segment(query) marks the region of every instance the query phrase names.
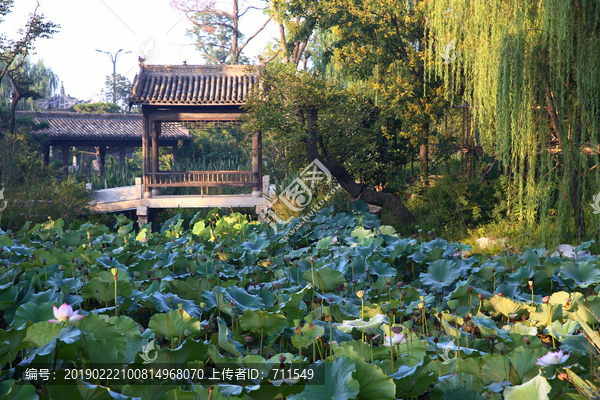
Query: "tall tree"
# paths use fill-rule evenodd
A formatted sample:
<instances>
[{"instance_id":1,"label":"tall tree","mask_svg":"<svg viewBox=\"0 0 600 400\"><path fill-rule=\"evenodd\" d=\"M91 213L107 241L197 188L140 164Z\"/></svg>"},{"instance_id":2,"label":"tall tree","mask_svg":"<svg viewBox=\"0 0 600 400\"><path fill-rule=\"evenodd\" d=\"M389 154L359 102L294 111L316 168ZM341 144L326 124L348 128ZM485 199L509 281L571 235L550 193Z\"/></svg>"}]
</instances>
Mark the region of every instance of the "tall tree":
<instances>
[{"instance_id":1,"label":"tall tree","mask_svg":"<svg viewBox=\"0 0 600 400\"><path fill-rule=\"evenodd\" d=\"M9 133L14 135L15 129L15 114L17 107L17 105L21 99L28 99L35 100L41 98L42 94L36 87L35 77L33 77L28 69L22 66L27 64L16 62L21 66L8 69L6 74L12 86L10 113L10 120Z\"/></svg>"},{"instance_id":2,"label":"tall tree","mask_svg":"<svg viewBox=\"0 0 600 400\"><path fill-rule=\"evenodd\" d=\"M111 102L117 105L123 110L127 104L127 99L132 85L131 81L126 77L118 73L114 73L106 76L105 81L105 87L101 91L102 97L105 102Z\"/></svg>"},{"instance_id":3,"label":"tall tree","mask_svg":"<svg viewBox=\"0 0 600 400\"><path fill-rule=\"evenodd\" d=\"M319 53L320 59L314 61L324 76L341 78L349 85L360 86L371 94L377 106L390 116L400 121L403 128L398 132L397 139L407 138L420 147L421 173L426 180L428 173L429 144L433 122L441 116L447 104L444 100L440 82L433 80L426 82L425 65L427 1L367 0L289 0L278 3L288 17L300 22L289 39L294 42L303 41L315 30L320 31L323 48Z\"/></svg>"},{"instance_id":4,"label":"tall tree","mask_svg":"<svg viewBox=\"0 0 600 400\"><path fill-rule=\"evenodd\" d=\"M529 228L539 228L546 240L582 238L586 236L586 218L592 222L592 208L585 205L600 188L598 145L600 140L600 3L595 0L555 0L490 2L485 0L436 0L432 5L430 23L432 40L430 49L438 51L451 42L457 46L451 61L446 63L432 52L432 61L436 61L435 72L445 79L447 94L455 99L460 97L473 105L472 109L482 126L481 132L486 151L495 153L501 161L512 185L511 208Z\"/></svg>"},{"instance_id":5,"label":"tall tree","mask_svg":"<svg viewBox=\"0 0 600 400\"><path fill-rule=\"evenodd\" d=\"M51 97L58 88L59 78L42 60L32 64L29 60L24 63L22 67L31 79L33 88L43 97ZM5 79L0 84L0 91L5 95L0 100L2 106L9 106L11 101L12 85L9 79ZM32 99L22 98L20 102L17 105L17 110L33 111L40 109Z\"/></svg>"},{"instance_id":6,"label":"tall tree","mask_svg":"<svg viewBox=\"0 0 600 400\"><path fill-rule=\"evenodd\" d=\"M389 163L394 163L401 154L395 151L395 141L389 140L380 133L390 127L388 121L380 116L370 100L355 91L344 90L332 81L327 81L308 72L298 72L293 64L284 65L272 64L261 71L261 86L250 98L247 105L248 112L245 116L246 128L253 132L260 131L269 136L273 136L285 150L288 161L305 164L315 159L319 160L344 189L352 196L382 207L399 218L402 223L408 225L415 222L414 217L399 198L389 193L370 189L363 181L357 183L356 177L376 175L376 171L384 171Z\"/></svg>"},{"instance_id":7,"label":"tall tree","mask_svg":"<svg viewBox=\"0 0 600 400\"><path fill-rule=\"evenodd\" d=\"M60 25L47 21L44 14L39 14L38 10L40 6L38 3L33 13L30 14L24 28L17 30L18 39L8 39L5 33L0 34L0 62L4 65L0 71L0 83L10 68L19 68L24 63L28 56L34 54L35 47L35 43L38 39L49 38L58 31ZM0 0L0 24L5 16L11 12L14 0ZM14 61L18 59L20 60L16 65Z\"/></svg>"},{"instance_id":8,"label":"tall tree","mask_svg":"<svg viewBox=\"0 0 600 400\"><path fill-rule=\"evenodd\" d=\"M188 31L187 35L196 39L196 49L200 51L204 56L207 64L211 65L224 64L231 64L234 54L231 49L231 43L233 34L232 30L227 27L233 22L229 16L217 14L200 14L198 18L198 24L194 24L193 28ZM248 58L240 54L238 60L238 64L248 64ZM243 40L244 36L240 31L238 39Z\"/></svg>"},{"instance_id":9,"label":"tall tree","mask_svg":"<svg viewBox=\"0 0 600 400\"><path fill-rule=\"evenodd\" d=\"M37 95L38 91L34 90L33 80L23 68L29 56L34 54L36 40L44 38L49 38L55 33L60 26L49 21L46 21L44 14L39 14L38 10L40 6L39 2L23 28L17 31L18 39L8 39L5 33L0 35L0 81L1 84L3 79L8 73L12 87L11 100L11 114L10 131L14 132L14 113L16 106L20 99L29 97L31 98ZM4 17L10 13L14 0L0 0L0 24ZM0 130L0 139L3 134Z\"/></svg>"},{"instance_id":10,"label":"tall tree","mask_svg":"<svg viewBox=\"0 0 600 400\"><path fill-rule=\"evenodd\" d=\"M213 50L218 49L227 54L231 54L227 63L235 65L241 63L242 59L242 53L247 44L257 36L267 25L272 18L267 18L262 26L244 41L240 28L240 19L249 11L253 9L264 9L251 5L240 7L243 3L239 0L231 0L232 7L230 12L216 7L216 0L171 0L171 5L175 8L185 13L189 21L194 25L193 32L197 32L203 36L198 38L208 45L210 43ZM219 41L215 38L215 34L224 37L230 36L230 43L224 47L220 47ZM215 42L206 41L206 37L212 34Z\"/></svg>"}]
</instances>

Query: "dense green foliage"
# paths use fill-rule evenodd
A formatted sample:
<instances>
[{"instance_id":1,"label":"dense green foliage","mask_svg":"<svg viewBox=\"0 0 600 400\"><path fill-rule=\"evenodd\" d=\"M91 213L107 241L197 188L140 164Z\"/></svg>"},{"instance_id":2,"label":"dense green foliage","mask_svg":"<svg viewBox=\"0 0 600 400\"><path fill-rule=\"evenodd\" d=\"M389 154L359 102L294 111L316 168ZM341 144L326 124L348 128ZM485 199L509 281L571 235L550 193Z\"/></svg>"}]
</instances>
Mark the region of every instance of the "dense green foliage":
<instances>
[{"instance_id":1,"label":"dense green foliage","mask_svg":"<svg viewBox=\"0 0 600 400\"><path fill-rule=\"evenodd\" d=\"M281 396L292 399L394 399L427 396L432 399L466 398L509 399L582 399L576 388L598 393L596 378L597 361L589 349L600 341L597 331L600 300L595 293L600 283L596 256L581 255L576 259L546 255L546 249L530 247L520 256L507 251L495 256L469 253L470 247L436 238L425 242L399 236L390 226L382 226L361 201L352 204L353 211L332 215L333 208L324 208L301 226L298 220L275 233L268 225L249 221L242 214L197 216L186 228L178 215L151 234L147 225L135 233L132 222L119 215L113 228L88 223L66 231L62 219L32 226L14 233L0 231L0 291L2 315L0 361L12 374L1 387L38 397L32 384L22 376L27 368L47 368L56 381L50 386L38 375L35 385L44 393L79 398L169 398L202 399L226 394L229 399L272 399ZM70 369L108 368L147 371L146 379L110 379L85 376L85 385L66 384L64 373ZM253 381L209 380L213 368L255 368L265 374ZM63 318L52 309L64 303L85 317L55 324L47 320ZM312 378L278 380L274 371L291 367ZM204 379L177 377L177 370L206 370ZM559 345L563 352L553 360L550 350ZM569 379L550 379L559 372ZM148 379L151 368L156 379Z\"/></svg>"},{"instance_id":2,"label":"dense green foliage","mask_svg":"<svg viewBox=\"0 0 600 400\"><path fill-rule=\"evenodd\" d=\"M430 56L436 67L430 73L444 77L448 97L455 101L466 101L476 106L473 110L481 125L481 140L488 152L499 158L507 176L511 176L510 201L511 210L517 210L520 219L530 226L539 225L545 236L559 235L565 240L586 236L587 228L599 222L586 205L597 192L600 176L597 169L600 113L600 84L597 61L600 56L600 4L593 0L571 0L567 1L545 0L533 2L509 1L502 2L446 0L432 2L430 24L431 33Z\"/></svg>"}]
</instances>

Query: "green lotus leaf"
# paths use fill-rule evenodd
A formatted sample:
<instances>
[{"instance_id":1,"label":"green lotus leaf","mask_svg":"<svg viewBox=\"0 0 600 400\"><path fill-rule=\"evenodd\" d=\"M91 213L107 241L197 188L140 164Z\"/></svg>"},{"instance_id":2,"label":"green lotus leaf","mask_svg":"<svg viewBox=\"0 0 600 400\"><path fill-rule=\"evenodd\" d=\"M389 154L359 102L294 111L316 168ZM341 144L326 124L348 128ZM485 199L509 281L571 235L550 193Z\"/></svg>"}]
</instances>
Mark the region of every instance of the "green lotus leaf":
<instances>
[{"instance_id":1,"label":"green lotus leaf","mask_svg":"<svg viewBox=\"0 0 600 400\"><path fill-rule=\"evenodd\" d=\"M529 311L530 307L523 303L517 302L505 297L495 295L490 298L485 300L484 301L484 306L487 311L494 317L502 315L508 317L512 314L517 314L519 318L520 316L525 314Z\"/></svg>"},{"instance_id":2,"label":"green lotus leaf","mask_svg":"<svg viewBox=\"0 0 600 400\"><path fill-rule=\"evenodd\" d=\"M337 327L338 330L344 333L351 333L354 328L362 332L366 332L368 329L372 329L373 332L377 331L383 323L387 323L387 317L381 314L378 314L366 321L362 319L350 320L345 320L339 325Z\"/></svg>"},{"instance_id":3,"label":"green lotus leaf","mask_svg":"<svg viewBox=\"0 0 600 400\"><path fill-rule=\"evenodd\" d=\"M330 292L334 290L341 284L345 283L346 279L342 273L338 271L334 271L327 267L322 268L314 270L315 285L321 290L326 292ZM312 271L309 269L303 274L302 278L308 282L312 282Z\"/></svg>"},{"instance_id":4,"label":"green lotus leaf","mask_svg":"<svg viewBox=\"0 0 600 400\"><path fill-rule=\"evenodd\" d=\"M302 311L307 309L306 303L303 300L306 294L309 293L312 288L312 284L308 284L302 288L304 289L294 293L290 293L290 297L280 308L281 311L290 314L298 319L302 318L301 317Z\"/></svg>"},{"instance_id":5,"label":"green lotus leaf","mask_svg":"<svg viewBox=\"0 0 600 400\"><path fill-rule=\"evenodd\" d=\"M159 380L153 385L134 385L136 384L122 386L122 394L131 398L135 398L153 400L163 399L166 393L176 388L176 385L172 381L164 380ZM215 395L215 400L218 398ZM112 400L111 398L106 400Z\"/></svg>"},{"instance_id":6,"label":"green lotus leaf","mask_svg":"<svg viewBox=\"0 0 600 400\"><path fill-rule=\"evenodd\" d=\"M352 340L342 344L345 344L351 346L358 356L363 360L371 362L371 358L374 360L383 360L390 359L390 351L388 347L380 346L378 347L372 346L368 343L363 342L360 340ZM334 341L336 335L334 330ZM335 340L339 343L341 341Z\"/></svg>"},{"instance_id":7,"label":"green lotus leaf","mask_svg":"<svg viewBox=\"0 0 600 400\"><path fill-rule=\"evenodd\" d=\"M600 322L597 318L600 318L600 296L589 296L585 298L581 295L573 293L574 300L573 301L576 307L575 311L569 314L569 318L575 320L580 319L586 323L595 326L599 324Z\"/></svg>"},{"instance_id":8,"label":"green lotus leaf","mask_svg":"<svg viewBox=\"0 0 600 400\"><path fill-rule=\"evenodd\" d=\"M169 339L176 337L179 339L183 338L185 330L189 330L194 334L199 334L201 331L200 322L183 310L174 310L166 314L156 314L151 317L148 326L153 333L160 334Z\"/></svg>"},{"instance_id":9,"label":"green lotus leaf","mask_svg":"<svg viewBox=\"0 0 600 400\"><path fill-rule=\"evenodd\" d=\"M241 246L244 250L255 253L259 253L268 247L270 243L268 240L263 237L257 237L255 241L253 242L244 242Z\"/></svg>"},{"instance_id":10,"label":"green lotus leaf","mask_svg":"<svg viewBox=\"0 0 600 400\"><path fill-rule=\"evenodd\" d=\"M109 342L105 340L88 340L82 350L81 356L83 361L89 363L98 365L107 364L116 364L119 360L119 354L117 348ZM138 352L143 348L139 347Z\"/></svg>"},{"instance_id":11,"label":"green lotus leaf","mask_svg":"<svg viewBox=\"0 0 600 400\"><path fill-rule=\"evenodd\" d=\"M534 322L536 326L541 328L546 326L553 321L559 320L563 320L562 308L560 305L554 306L547 304L542 304L538 307L538 311L530 313L529 321L533 323Z\"/></svg>"},{"instance_id":12,"label":"green lotus leaf","mask_svg":"<svg viewBox=\"0 0 600 400\"><path fill-rule=\"evenodd\" d=\"M59 334L62 328L60 324L53 324L46 322L39 322L32 325L27 328L27 334L24 340L30 343L34 346L39 348L56 338Z\"/></svg>"},{"instance_id":13,"label":"green lotus leaf","mask_svg":"<svg viewBox=\"0 0 600 400\"><path fill-rule=\"evenodd\" d=\"M595 262L588 261L580 262L577 266L571 261L567 261L562 264L560 268L560 276L573 279L578 287L585 288L589 286L600 282L600 270Z\"/></svg>"},{"instance_id":14,"label":"green lotus leaf","mask_svg":"<svg viewBox=\"0 0 600 400\"><path fill-rule=\"evenodd\" d=\"M46 322L50 319L54 319L53 304L49 303L39 305L34 303L29 302L24 304L23 304L17 308L13 321L13 326L19 328L26 324L28 321L33 323L42 322Z\"/></svg>"},{"instance_id":15,"label":"green lotus leaf","mask_svg":"<svg viewBox=\"0 0 600 400\"><path fill-rule=\"evenodd\" d=\"M431 399L434 400L448 399L469 400L473 399L482 400L485 398L479 397L478 392L482 392L484 389L483 385L480 379L476 378L477 374L475 376L465 371L469 370L468 365L468 361L473 359L464 359L462 365L462 372L461 381L459 381L459 377L456 373L449 377L440 380L431 390ZM480 370L477 366L477 372Z\"/></svg>"},{"instance_id":16,"label":"green lotus leaf","mask_svg":"<svg viewBox=\"0 0 600 400\"><path fill-rule=\"evenodd\" d=\"M156 292L152 294L151 300L156 311L165 313L174 310L176 310L181 306L184 311L195 318L199 318L201 314L201 309L194 301L183 299L176 295L169 293Z\"/></svg>"},{"instance_id":17,"label":"green lotus leaf","mask_svg":"<svg viewBox=\"0 0 600 400\"><path fill-rule=\"evenodd\" d=\"M299 394L294 394L288 397L289 400L342 400L355 399L360 391L360 383L353 376L356 370L355 364L349 357L344 356L334 359L333 363L325 362L313 365L314 375L321 377L324 381L324 385L306 385L303 391Z\"/></svg>"},{"instance_id":18,"label":"green lotus leaf","mask_svg":"<svg viewBox=\"0 0 600 400\"><path fill-rule=\"evenodd\" d=\"M0 290L0 311L3 311L13 306L17 303L17 299L20 289L20 288L12 284L8 284L3 286Z\"/></svg>"},{"instance_id":19,"label":"green lotus leaf","mask_svg":"<svg viewBox=\"0 0 600 400\"><path fill-rule=\"evenodd\" d=\"M517 350L513 350L510 354L509 358L510 362L522 381L526 373L532 369L537 368L535 364L538 358L538 357L531 352L521 347Z\"/></svg>"},{"instance_id":20,"label":"green lotus leaf","mask_svg":"<svg viewBox=\"0 0 600 400\"><path fill-rule=\"evenodd\" d=\"M235 342L232 339L233 336L229 330L226 325L225 325L220 321L217 323L218 327L218 336L217 334L218 342L218 347L236 356L240 356L241 354L236 348L236 344L241 347L244 347L239 343Z\"/></svg>"},{"instance_id":21,"label":"green lotus leaf","mask_svg":"<svg viewBox=\"0 0 600 400\"><path fill-rule=\"evenodd\" d=\"M380 276L392 278L396 276L398 273L396 269L388 263L377 260L378 261L369 261L368 266L370 270L370 274Z\"/></svg>"},{"instance_id":22,"label":"green lotus leaf","mask_svg":"<svg viewBox=\"0 0 600 400\"><path fill-rule=\"evenodd\" d=\"M442 258L444 253L444 249L441 247L435 247L428 252L427 252L424 258L423 257L423 262L427 263L431 263L441 259Z\"/></svg>"},{"instance_id":23,"label":"green lotus leaf","mask_svg":"<svg viewBox=\"0 0 600 400\"><path fill-rule=\"evenodd\" d=\"M120 354L125 354L127 347L127 339L119 330L116 326L108 322L110 317L106 316L99 316L94 313L89 313L86 317L79 321L77 325L81 331L86 332L86 336L94 339L95 340L104 340L110 343L116 347ZM156 314L160 316L164 314Z\"/></svg>"},{"instance_id":24,"label":"green lotus leaf","mask_svg":"<svg viewBox=\"0 0 600 400\"><path fill-rule=\"evenodd\" d=\"M127 397L110 390L110 389L99 385L95 385L85 382L79 382L75 384L67 380L62 384L58 384L46 385L51 398L72 399L106 400L125 400Z\"/></svg>"},{"instance_id":25,"label":"green lotus leaf","mask_svg":"<svg viewBox=\"0 0 600 400\"><path fill-rule=\"evenodd\" d=\"M487 354L482 357L483 361L483 366L481 370L481 375L483 380L483 384L487 385L493 382L502 382L505 380L511 382L515 382L519 380L518 375L513 376L511 380L511 366L509 358L506 356L498 354Z\"/></svg>"},{"instance_id":26,"label":"green lotus leaf","mask_svg":"<svg viewBox=\"0 0 600 400\"><path fill-rule=\"evenodd\" d=\"M451 260L446 259L434 261L430 264L427 273L422 273L419 278L419 279L424 285L433 286L440 288L449 286L460 277L461 274L457 264Z\"/></svg>"},{"instance_id":27,"label":"green lotus leaf","mask_svg":"<svg viewBox=\"0 0 600 400\"><path fill-rule=\"evenodd\" d=\"M530 278L534 276L534 271L530 265L525 265L527 266L521 266L518 270L518 271L508 276L507 279L508 282L513 282L521 284L526 284Z\"/></svg>"},{"instance_id":28,"label":"green lotus leaf","mask_svg":"<svg viewBox=\"0 0 600 400\"><path fill-rule=\"evenodd\" d=\"M11 379L0 382L0 398L3 400L38 400L39 398L35 388L32 384L20 382L16 383L14 379Z\"/></svg>"},{"instance_id":29,"label":"green lotus leaf","mask_svg":"<svg viewBox=\"0 0 600 400\"><path fill-rule=\"evenodd\" d=\"M323 326L315 324L314 328L311 330L309 324L305 324L302 328L300 333L296 333L292 336L291 340L293 345L298 349L307 347L313 343L317 341L320 336L324 336L325 330Z\"/></svg>"},{"instance_id":30,"label":"green lotus leaf","mask_svg":"<svg viewBox=\"0 0 600 400\"><path fill-rule=\"evenodd\" d=\"M415 397L419 396L432 384L437 380L435 373L436 372L426 367L432 359L428 356L424 356L419 363L411 367L407 365L401 365L396 372L388 376L394 379L396 386L396 396L399 398Z\"/></svg>"},{"instance_id":31,"label":"green lotus leaf","mask_svg":"<svg viewBox=\"0 0 600 400\"><path fill-rule=\"evenodd\" d=\"M395 400L395 386L393 379L384 374L378 366L366 363L354 350L353 347L345 343L335 349L336 357L343 356L348 356L354 363L357 369L352 376L360 383L360 390L358 397L365 400Z\"/></svg>"},{"instance_id":32,"label":"green lotus leaf","mask_svg":"<svg viewBox=\"0 0 600 400\"><path fill-rule=\"evenodd\" d=\"M16 356L18 351L22 350L30 346L28 342L24 342L27 333L26 329L17 330L16 328L12 328L8 331L0 330L0 361L3 365L8 363L9 361L13 361Z\"/></svg>"},{"instance_id":33,"label":"green lotus leaf","mask_svg":"<svg viewBox=\"0 0 600 400\"><path fill-rule=\"evenodd\" d=\"M483 396L472 390L471 390L464 386L457 387L459 388L450 389L446 392L444 394L441 398L441 400L463 400L467 399L472 400L482 400L486 399Z\"/></svg>"},{"instance_id":34,"label":"green lotus leaf","mask_svg":"<svg viewBox=\"0 0 600 400\"><path fill-rule=\"evenodd\" d=\"M283 327L287 325L288 321L283 314L272 313L260 310L253 310L247 309L239 320L241 326L243 330L254 333L272 335L280 332Z\"/></svg>"},{"instance_id":35,"label":"green lotus leaf","mask_svg":"<svg viewBox=\"0 0 600 400\"><path fill-rule=\"evenodd\" d=\"M181 387L175 387L177 388L171 390L167 392L166 396L163 398L166 400L197 400L197 394L194 392L187 392L180 388Z\"/></svg>"},{"instance_id":36,"label":"green lotus leaf","mask_svg":"<svg viewBox=\"0 0 600 400\"><path fill-rule=\"evenodd\" d=\"M103 303L114 303L115 299L115 286L114 279L111 281L103 281L99 278L93 278L82 288L81 294L84 299L95 299ZM121 281L117 280L117 296L128 297L133 293L133 289L129 281ZM118 276L122 273L126 275L123 271L119 271Z\"/></svg>"},{"instance_id":37,"label":"green lotus leaf","mask_svg":"<svg viewBox=\"0 0 600 400\"><path fill-rule=\"evenodd\" d=\"M265 304L262 298L258 295L252 295L247 292L242 288L235 286L231 286L226 289L226 291L231 297L234 300L236 308L243 312L249 309L254 310L265 309Z\"/></svg>"},{"instance_id":38,"label":"green lotus leaf","mask_svg":"<svg viewBox=\"0 0 600 400\"><path fill-rule=\"evenodd\" d=\"M534 326L527 326L522 323L518 322L510 325L505 325L502 330L507 333L514 333L523 336L536 336L538 332L537 328Z\"/></svg>"},{"instance_id":39,"label":"green lotus leaf","mask_svg":"<svg viewBox=\"0 0 600 400\"><path fill-rule=\"evenodd\" d=\"M546 378L538 374L536 377L521 385L510 387L506 387L504 391L504 400L521 400L525 399L530 400L549 400L548 394L550 393L551 387Z\"/></svg>"},{"instance_id":40,"label":"green lotus leaf","mask_svg":"<svg viewBox=\"0 0 600 400\"><path fill-rule=\"evenodd\" d=\"M569 320L562 324L560 320L555 320L552 324L552 330L549 329L549 324L544 330L544 332L551 335L553 332L553 336L560 341L562 341L562 336L571 335L574 331L580 327L579 323L577 321Z\"/></svg>"},{"instance_id":41,"label":"green lotus leaf","mask_svg":"<svg viewBox=\"0 0 600 400\"><path fill-rule=\"evenodd\" d=\"M216 287L214 291L204 290L202 293L202 300L206 303L207 309L217 309L217 307L223 312L231 316L233 311L230 304L229 295L221 286L218 296L218 302L217 299Z\"/></svg>"}]
</instances>

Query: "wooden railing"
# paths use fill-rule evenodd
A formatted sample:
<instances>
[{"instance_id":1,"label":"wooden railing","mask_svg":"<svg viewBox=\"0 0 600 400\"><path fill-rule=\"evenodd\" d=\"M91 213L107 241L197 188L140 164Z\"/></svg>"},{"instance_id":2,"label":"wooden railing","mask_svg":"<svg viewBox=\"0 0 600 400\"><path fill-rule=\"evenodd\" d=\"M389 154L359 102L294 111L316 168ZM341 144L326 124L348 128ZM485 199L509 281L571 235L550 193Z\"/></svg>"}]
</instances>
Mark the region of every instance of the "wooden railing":
<instances>
[{"instance_id":1,"label":"wooden railing","mask_svg":"<svg viewBox=\"0 0 600 400\"><path fill-rule=\"evenodd\" d=\"M147 187L228 187L255 186L258 184L256 174L251 171L170 171L166 172L157 172L148 174L148 182Z\"/></svg>"}]
</instances>

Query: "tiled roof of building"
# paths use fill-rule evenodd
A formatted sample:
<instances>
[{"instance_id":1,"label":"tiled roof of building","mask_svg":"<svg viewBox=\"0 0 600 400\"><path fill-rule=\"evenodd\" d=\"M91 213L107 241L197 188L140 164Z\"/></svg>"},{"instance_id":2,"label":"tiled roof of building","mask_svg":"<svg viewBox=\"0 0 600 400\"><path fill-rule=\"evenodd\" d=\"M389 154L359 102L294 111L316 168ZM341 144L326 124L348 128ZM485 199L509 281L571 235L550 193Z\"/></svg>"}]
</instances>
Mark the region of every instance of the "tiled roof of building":
<instances>
[{"instance_id":1,"label":"tiled roof of building","mask_svg":"<svg viewBox=\"0 0 600 400\"><path fill-rule=\"evenodd\" d=\"M142 139L142 114L106 114L59 112L17 112L17 117L32 117L36 123L47 122L51 127L33 132L35 135L48 134L51 138L72 139L104 139L108 140L133 139ZM189 139L189 130L180 124L172 123L162 128L160 138L165 139Z\"/></svg>"},{"instance_id":2,"label":"tiled roof of building","mask_svg":"<svg viewBox=\"0 0 600 400\"><path fill-rule=\"evenodd\" d=\"M129 104L172 105L245 105L249 93L257 79L253 73L257 67L244 65L235 66L225 65L182 65L176 66L154 65L148 66L141 64L139 73L135 77L131 91L128 98Z\"/></svg>"}]
</instances>

